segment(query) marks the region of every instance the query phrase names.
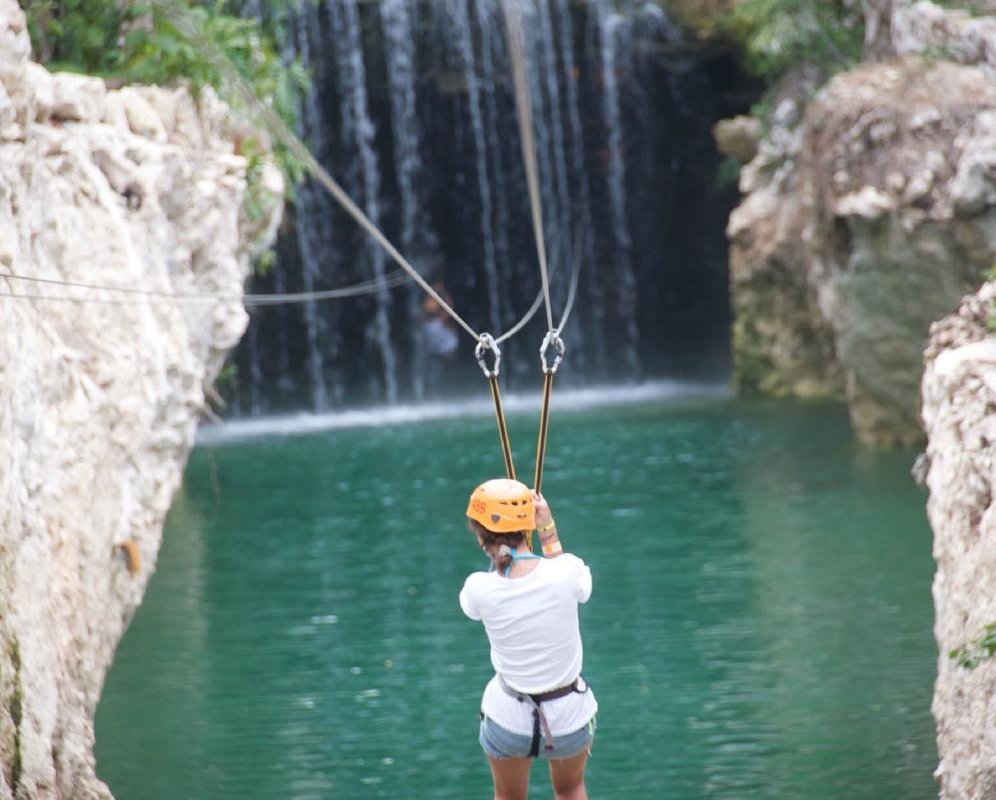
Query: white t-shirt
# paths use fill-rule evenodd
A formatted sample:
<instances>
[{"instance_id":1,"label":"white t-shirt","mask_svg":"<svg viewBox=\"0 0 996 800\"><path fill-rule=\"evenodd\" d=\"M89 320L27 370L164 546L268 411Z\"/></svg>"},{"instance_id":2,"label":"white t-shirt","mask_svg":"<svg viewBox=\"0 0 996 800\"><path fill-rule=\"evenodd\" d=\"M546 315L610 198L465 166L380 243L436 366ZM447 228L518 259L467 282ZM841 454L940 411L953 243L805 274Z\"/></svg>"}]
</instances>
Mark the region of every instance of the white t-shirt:
<instances>
[{"instance_id":1,"label":"white t-shirt","mask_svg":"<svg viewBox=\"0 0 996 800\"><path fill-rule=\"evenodd\" d=\"M583 653L578 618L578 604L588 601L592 588L591 571L580 558L569 553L556 558L540 560L531 572L517 578L506 578L495 572L475 572L468 577L459 596L461 608L469 618L483 622L491 647L491 659L496 672L503 676L509 686L522 693L537 694L568 685L581 675ZM532 707L504 692L495 677L485 688L481 710L498 724L515 733L531 734L533 729ZM553 736L572 732L584 726L597 711L597 701L590 690L542 703Z\"/></svg>"}]
</instances>

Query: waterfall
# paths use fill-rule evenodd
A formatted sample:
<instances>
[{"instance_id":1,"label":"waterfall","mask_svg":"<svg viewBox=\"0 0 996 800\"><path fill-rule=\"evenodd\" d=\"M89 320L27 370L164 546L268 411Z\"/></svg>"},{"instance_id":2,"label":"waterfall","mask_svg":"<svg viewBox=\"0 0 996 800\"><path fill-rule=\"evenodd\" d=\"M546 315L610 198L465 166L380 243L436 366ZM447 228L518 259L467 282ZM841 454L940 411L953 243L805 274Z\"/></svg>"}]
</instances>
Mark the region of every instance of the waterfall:
<instances>
[{"instance_id":1,"label":"waterfall","mask_svg":"<svg viewBox=\"0 0 996 800\"><path fill-rule=\"evenodd\" d=\"M625 163L623 155L623 128L617 71L619 64L617 47L621 34L626 33L629 26L623 17L611 10L608 0L589 0L589 7L597 21L600 47L604 122L607 130L608 188L614 247L613 251L615 268L610 294L615 303L615 311L624 327L627 346L624 355L627 367L631 374L639 373L639 359L636 348L638 333L636 318L636 284L631 257L632 241L627 219L625 181Z\"/></svg>"},{"instance_id":2,"label":"waterfall","mask_svg":"<svg viewBox=\"0 0 996 800\"><path fill-rule=\"evenodd\" d=\"M306 292L316 291L316 279L320 278L321 267L317 255L323 251L317 239L322 229L319 224L328 201L322 190L311 180L299 187L295 223L298 245L301 255L302 288ZM329 406L322 350L324 346L324 330L317 305L313 300L304 304L304 313L308 355L307 364L311 387L312 409L320 413L327 410ZM313 84L305 94L300 112L299 136L312 147L317 159L323 156L320 147L322 127L322 119L318 109L318 86ZM311 56L313 34L316 38L320 35L316 10L313 4L305 3L299 13L293 17L296 52L305 63L316 65L320 62Z\"/></svg>"},{"instance_id":3,"label":"waterfall","mask_svg":"<svg viewBox=\"0 0 996 800\"><path fill-rule=\"evenodd\" d=\"M375 226L379 227L381 218L379 201L380 177L374 143L375 129L368 110L365 67L356 0L330 0L326 3L334 33L339 77L341 81L340 90L344 103L342 114L342 133L344 141L352 140L359 155L361 178L359 195L365 213ZM364 247L374 276L381 284L375 295L376 301L373 329L373 337L380 352L382 364L384 398L391 404L397 400L396 360L392 343L388 310L392 299L384 283L386 254L378 245L367 239Z\"/></svg>"},{"instance_id":4,"label":"waterfall","mask_svg":"<svg viewBox=\"0 0 996 800\"><path fill-rule=\"evenodd\" d=\"M590 189L584 154L584 139L580 113L580 103L578 84L581 74L574 56L574 32L568 0L556 0L557 15L561 33L561 50L568 117L571 134L571 167L576 184L573 207L574 213L570 221L570 252L572 259L582 258L589 265L594 263L594 225L591 206ZM594 357L596 369L604 372L606 361L604 338L597 335L586 338L587 330L578 324L579 337L581 346L572 349L579 354L579 366L583 367L586 339L590 338L594 344ZM587 306L592 317L592 327L597 331L605 323L600 294L587 293ZM575 241L575 230L580 233L579 241Z\"/></svg>"},{"instance_id":5,"label":"waterfall","mask_svg":"<svg viewBox=\"0 0 996 800\"><path fill-rule=\"evenodd\" d=\"M417 112L415 44L412 32L411 10L409 0L382 0L380 11L385 46L391 107L391 124L394 148L394 160L400 197L400 248L418 267L439 244L429 238L430 227L416 188L424 167L420 154L421 136ZM424 397L425 355L423 337L417 335L413 337L410 381L415 399ZM423 298L421 289L413 284L406 292L409 320L419 320ZM428 246L421 246L428 239Z\"/></svg>"},{"instance_id":6,"label":"waterfall","mask_svg":"<svg viewBox=\"0 0 996 800\"><path fill-rule=\"evenodd\" d=\"M513 0L521 8L545 233L555 317L566 298L570 266L579 248L584 259L576 309L566 333L568 360L562 381L584 382L668 375L661 354L693 352L673 314L698 302L698 290L725 304L726 288L722 219L712 182L708 129L718 96L708 77L686 78L698 62L684 60L690 48L658 6L610 0ZM302 61L313 79L300 104L297 131L370 218L430 280L443 282L456 307L474 328L497 333L523 312L540 286L500 0L376 0L307 0L282 13L281 55ZM384 253L311 181L297 187L273 272L255 279L255 291L314 291L374 278L382 284L367 298L253 310L250 333L238 353L239 383L233 407L248 415L306 408L320 412L346 404L423 398L430 389L447 395L453 386L481 389L469 342L461 337L456 353L440 353L428 343L422 291L412 284L389 292L383 284L389 265ZM525 391L536 383L536 350L543 327L542 314L504 348L503 375ZM269 6L260 0L242 0L242 15L266 14ZM715 245L702 245L704 223L714 224ZM706 161L689 166L689 155Z\"/></svg>"}]
</instances>

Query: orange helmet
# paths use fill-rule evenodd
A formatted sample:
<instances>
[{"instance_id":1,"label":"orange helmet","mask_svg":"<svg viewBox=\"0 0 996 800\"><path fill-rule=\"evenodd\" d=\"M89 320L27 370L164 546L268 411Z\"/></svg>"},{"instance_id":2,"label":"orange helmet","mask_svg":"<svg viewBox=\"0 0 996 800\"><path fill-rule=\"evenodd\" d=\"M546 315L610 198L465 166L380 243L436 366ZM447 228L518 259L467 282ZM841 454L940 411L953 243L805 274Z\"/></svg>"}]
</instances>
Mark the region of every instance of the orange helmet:
<instances>
[{"instance_id":1,"label":"orange helmet","mask_svg":"<svg viewBox=\"0 0 996 800\"><path fill-rule=\"evenodd\" d=\"M509 479L494 479L485 482L476 488L471 495L467 510L467 516L493 533L510 533L533 530L534 525L534 505L532 491L524 484L518 481Z\"/></svg>"}]
</instances>

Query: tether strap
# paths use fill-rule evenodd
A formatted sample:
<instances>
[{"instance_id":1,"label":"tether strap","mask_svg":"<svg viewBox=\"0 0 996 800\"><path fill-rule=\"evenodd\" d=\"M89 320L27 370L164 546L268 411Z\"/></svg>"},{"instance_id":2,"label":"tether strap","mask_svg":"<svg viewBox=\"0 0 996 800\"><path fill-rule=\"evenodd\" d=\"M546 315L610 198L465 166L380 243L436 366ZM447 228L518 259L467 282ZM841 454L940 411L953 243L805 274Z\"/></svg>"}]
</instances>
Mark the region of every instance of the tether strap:
<instances>
[{"instance_id":1,"label":"tether strap","mask_svg":"<svg viewBox=\"0 0 996 800\"><path fill-rule=\"evenodd\" d=\"M497 374L488 377L489 386L491 391L495 412L498 430L505 466L507 477L514 480L516 476L507 426L502 404Z\"/></svg>"},{"instance_id":2,"label":"tether strap","mask_svg":"<svg viewBox=\"0 0 996 800\"><path fill-rule=\"evenodd\" d=\"M543 473L547 444L550 402L555 372L545 372L542 402L537 447L534 478L534 488L537 493L541 493Z\"/></svg>"},{"instance_id":3,"label":"tether strap","mask_svg":"<svg viewBox=\"0 0 996 800\"><path fill-rule=\"evenodd\" d=\"M534 479L534 489L537 493L541 493L543 473L547 446L550 404L554 377L562 361L566 349L563 341L560 337L558 328L548 332L544 338L539 351L544 380L541 413L537 444L537 448ZM553 347L553 363L547 363L548 351Z\"/></svg>"}]
</instances>

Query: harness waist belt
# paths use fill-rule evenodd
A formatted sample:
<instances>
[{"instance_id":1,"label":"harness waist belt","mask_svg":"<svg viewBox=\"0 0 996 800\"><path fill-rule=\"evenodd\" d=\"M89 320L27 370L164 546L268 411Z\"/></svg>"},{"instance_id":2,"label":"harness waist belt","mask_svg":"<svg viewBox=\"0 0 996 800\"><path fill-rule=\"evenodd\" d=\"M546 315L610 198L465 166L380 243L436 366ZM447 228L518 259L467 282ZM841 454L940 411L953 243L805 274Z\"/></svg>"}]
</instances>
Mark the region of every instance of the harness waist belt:
<instances>
[{"instance_id":1,"label":"harness waist belt","mask_svg":"<svg viewBox=\"0 0 996 800\"><path fill-rule=\"evenodd\" d=\"M545 742L545 750L553 750L554 746L553 737L545 714L542 709L542 703L563 697L573 693L582 694L588 692L588 686L579 675L571 684L546 692L534 694L528 694L520 692L508 685L503 676L498 675L499 684L505 693L515 698L520 702L528 702L533 708L533 716L534 720L532 740L529 757L538 757L541 726Z\"/></svg>"},{"instance_id":2,"label":"harness waist belt","mask_svg":"<svg viewBox=\"0 0 996 800\"><path fill-rule=\"evenodd\" d=\"M574 680L571 684L543 693L529 695L535 702L540 703L551 700L557 699L578 691L579 678Z\"/></svg>"}]
</instances>

